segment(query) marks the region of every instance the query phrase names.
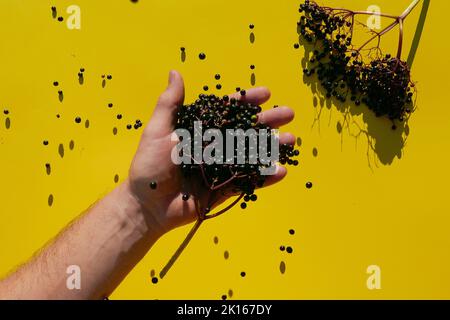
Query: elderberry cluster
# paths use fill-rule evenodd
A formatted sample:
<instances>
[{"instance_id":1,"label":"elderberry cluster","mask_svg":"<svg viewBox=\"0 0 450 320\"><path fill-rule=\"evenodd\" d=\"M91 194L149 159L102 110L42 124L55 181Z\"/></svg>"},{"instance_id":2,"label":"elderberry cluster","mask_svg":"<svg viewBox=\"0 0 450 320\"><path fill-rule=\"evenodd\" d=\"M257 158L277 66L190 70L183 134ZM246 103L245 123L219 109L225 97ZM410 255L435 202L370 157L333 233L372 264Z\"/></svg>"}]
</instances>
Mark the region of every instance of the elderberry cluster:
<instances>
[{"instance_id":1,"label":"elderberry cluster","mask_svg":"<svg viewBox=\"0 0 450 320\"><path fill-rule=\"evenodd\" d=\"M237 130L241 129L245 132L250 129L255 129L255 133L265 129L267 133L267 157L270 153L273 133L268 125L258 122L258 114L263 110L259 106L226 96L220 97L213 95L200 94L194 103L180 107L177 113L176 129L187 129L192 137L196 135L194 122L198 121L202 123L201 132L196 132L202 136L209 129L218 129L224 138L224 147L226 147L225 138L227 129ZM193 161L189 164L182 164L181 169L184 177L202 177L205 186L213 190L219 186L230 190L235 193L245 194L244 201L240 206L245 209L247 201L256 201L255 188L263 186L266 176L260 174L260 167L269 166L269 164L261 164L260 156L254 149L259 150L260 144L263 140L258 133L257 146L249 142L249 136L245 136L245 151L244 158L246 163L238 164L238 156L242 156L242 151L234 143L234 161L227 162L226 156L229 150L224 150L221 163L208 164L203 161L200 163ZM299 151L294 149L293 145L281 145L279 149L280 163L298 166L298 160L291 159L299 155ZM213 142L202 141L202 151ZM192 138L191 149L192 151L199 142Z\"/></svg>"},{"instance_id":2,"label":"elderberry cluster","mask_svg":"<svg viewBox=\"0 0 450 320\"><path fill-rule=\"evenodd\" d=\"M413 109L413 97L414 85L410 78L410 69L406 63L397 57L382 54L379 46L369 51L368 57L369 61L365 61L361 48L356 50L352 43L355 21L351 11L345 11L320 6L314 2L307 0L300 7L299 11L301 15L298 25L298 31L303 41L314 47L312 56L308 62L308 67L303 70L305 76L310 77L316 74L319 81L326 92L326 98L330 99L333 97L342 103L351 100L357 107L362 103L366 105L379 117L385 116L392 120L404 121L407 116ZM370 55L370 52L375 52L375 55Z\"/></svg>"}]
</instances>

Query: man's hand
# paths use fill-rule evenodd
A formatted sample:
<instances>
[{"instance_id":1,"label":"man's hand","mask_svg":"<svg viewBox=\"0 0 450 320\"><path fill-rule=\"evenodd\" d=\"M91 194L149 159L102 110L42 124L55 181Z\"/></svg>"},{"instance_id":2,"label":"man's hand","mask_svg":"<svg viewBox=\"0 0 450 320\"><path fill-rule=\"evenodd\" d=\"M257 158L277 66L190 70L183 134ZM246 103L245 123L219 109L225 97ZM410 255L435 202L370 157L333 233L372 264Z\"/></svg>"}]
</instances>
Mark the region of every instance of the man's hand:
<instances>
[{"instance_id":1,"label":"man's hand","mask_svg":"<svg viewBox=\"0 0 450 320\"><path fill-rule=\"evenodd\" d=\"M128 182L130 191L141 205L143 212L152 216L162 234L174 228L194 221L197 217L195 202L195 196L201 195L200 203L206 203L207 189L190 195L189 201L183 201L182 195L189 190L188 184L184 182L179 168L171 161L171 152L177 142L170 141L174 129L175 119L178 107L184 103L184 84L181 75L175 71L171 71L169 77L169 84L167 89L160 97L151 119L145 129L137 152L130 169ZM277 128L290 122L295 117L292 109L285 107L280 107L263 112L259 116L259 121L269 125L273 128ZM268 101L270 97L269 89L261 88L250 89L243 98L239 93L230 96L239 99L244 99L253 104L259 105ZM286 174L286 169L278 165L276 174L269 177L265 187L282 180ZM295 137L291 134L285 133L280 135L280 144L295 144ZM149 185L153 182L157 183L157 188L152 190ZM202 185L200 181L193 181L200 189ZM221 199L221 203L227 199Z\"/></svg>"}]
</instances>

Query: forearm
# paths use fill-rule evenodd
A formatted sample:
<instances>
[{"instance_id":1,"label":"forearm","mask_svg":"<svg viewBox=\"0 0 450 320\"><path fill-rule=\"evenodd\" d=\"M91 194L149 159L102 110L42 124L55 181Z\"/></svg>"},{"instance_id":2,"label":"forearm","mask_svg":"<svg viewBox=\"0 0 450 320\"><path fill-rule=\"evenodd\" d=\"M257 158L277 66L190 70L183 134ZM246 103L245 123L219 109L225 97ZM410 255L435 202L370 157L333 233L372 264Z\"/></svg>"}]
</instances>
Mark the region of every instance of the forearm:
<instances>
[{"instance_id":1,"label":"forearm","mask_svg":"<svg viewBox=\"0 0 450 320\"><path fill-rule=\"evenodd\" d=\"M160 229L149 213L143 212L142 208L134 197L130 194L127 181L125 182L100 201L67 228L48 246L33 259L0 283L0 298L13 299L100 299L108 296L120 283L131 270L142 258L161 235ZM69 276L66 269L70 266L79 266L81 278L81 289L70 290L66 283Z\"/></svg>"}]
</instances>

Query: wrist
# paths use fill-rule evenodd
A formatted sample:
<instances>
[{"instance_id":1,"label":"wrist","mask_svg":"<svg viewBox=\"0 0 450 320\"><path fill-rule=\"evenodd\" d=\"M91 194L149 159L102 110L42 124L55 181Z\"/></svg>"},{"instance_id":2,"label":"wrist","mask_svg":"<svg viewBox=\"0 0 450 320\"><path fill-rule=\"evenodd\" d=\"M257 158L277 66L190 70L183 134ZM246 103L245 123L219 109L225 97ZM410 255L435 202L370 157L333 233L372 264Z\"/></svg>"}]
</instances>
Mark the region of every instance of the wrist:
<instances>
[{"instance_id":1,"label":"wrist","mask_svg":"<svg viewBox=\"0 0 450 320\"><path fill-rule=\"evenodd\" d=\"M154 217L156 216L149 207L145 205L141 201L135 194L133 191L129 180L127 179L120 185L119 185L115 191L119 194L118 198L123 204L121 213L124 223L132 224L133 227L144 236L157 240L160 237L166 232L164 226Z\"/></svg>"}]
</instances>

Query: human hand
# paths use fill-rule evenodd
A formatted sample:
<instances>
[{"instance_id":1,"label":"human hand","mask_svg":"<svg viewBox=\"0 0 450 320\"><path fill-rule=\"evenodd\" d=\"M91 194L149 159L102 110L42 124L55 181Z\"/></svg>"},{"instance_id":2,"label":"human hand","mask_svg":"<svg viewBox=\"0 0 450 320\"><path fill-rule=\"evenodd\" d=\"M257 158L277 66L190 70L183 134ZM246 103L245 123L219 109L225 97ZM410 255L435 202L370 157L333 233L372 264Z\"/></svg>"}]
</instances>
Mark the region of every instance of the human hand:
<instances>
[{"instance_id":1,"label":"human hand","mask_svg":"<svg viewBox=\"0 0 450 320\"><path fill-rule=\"evenodd\" d=\"M189 199L183 201L183 197L189 187L185 183L179 167L172 162L171 153L177 142L172 139L178 106L183 105L184 99L184 83L180 73L171 70L169 77L169 84L165 92L160 96L153 114L142 135L139 146L131 166L126 184L130 193L137 201L144 214L151 216L153 222L160 235L172 229L193 222L198 218L196 202L203 203L203 209L206 205L208 190L202 186L201 181L193 181L201 192L189 193ZM258 116L258 121L268 125L273 128L277 128L291 122L295 116L293 110L287 107L281 107L262 112ZM243 98L238 93L230 96L256 105L260 105L268 101L270 97L270 91L266 88L261 87L248 90ZM281 181L287 174L286 168L277 165L276 173L268 177L264 185L265 187ZM295 137L291 134L283 132L280 136L280 144L295 144ZM216 205L225 201L227 197L223 197Z\"/></svg>"}]
</instances>

